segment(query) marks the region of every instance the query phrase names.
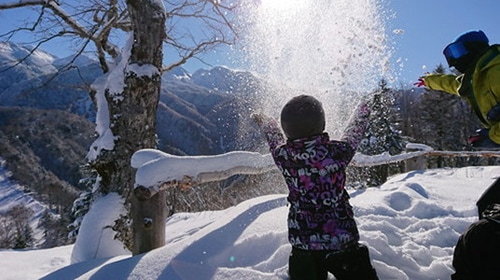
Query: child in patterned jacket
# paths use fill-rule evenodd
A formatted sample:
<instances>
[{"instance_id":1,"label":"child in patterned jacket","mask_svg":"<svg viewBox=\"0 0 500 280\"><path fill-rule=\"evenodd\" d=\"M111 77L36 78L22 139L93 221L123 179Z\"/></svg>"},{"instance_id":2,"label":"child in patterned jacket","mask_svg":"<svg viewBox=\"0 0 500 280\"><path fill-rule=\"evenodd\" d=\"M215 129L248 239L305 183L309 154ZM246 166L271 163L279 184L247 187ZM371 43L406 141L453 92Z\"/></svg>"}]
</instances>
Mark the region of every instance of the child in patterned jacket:
<instances>
[{"instance_id":1,"label":"child in patterned jacket","mask_svg":"<svg viewBox=\"0 0 500 280\"><path fill-rule=\"evenodd\" d=\"M346 129L340 141L331 140L325 130L325 117L322 105L317 99L308 95L302 95L292 98L283 108L281 114L281 127L286 136L286 141L275 119L259 114L253 114L252 118L266 137L274 161L284 178L289 190L288 200L290 204L288 216L288 235L292 248L289 260L289 274L291 280L310 279L327 280L329 270L338 279L378 279L375 271L371 264L367 247L359 242L359 234L347 192L344 188L346 177L346 168L353 157L367 127L370 110L368 104L363 104L358 108Z\"/></svg>"}]
</instances>

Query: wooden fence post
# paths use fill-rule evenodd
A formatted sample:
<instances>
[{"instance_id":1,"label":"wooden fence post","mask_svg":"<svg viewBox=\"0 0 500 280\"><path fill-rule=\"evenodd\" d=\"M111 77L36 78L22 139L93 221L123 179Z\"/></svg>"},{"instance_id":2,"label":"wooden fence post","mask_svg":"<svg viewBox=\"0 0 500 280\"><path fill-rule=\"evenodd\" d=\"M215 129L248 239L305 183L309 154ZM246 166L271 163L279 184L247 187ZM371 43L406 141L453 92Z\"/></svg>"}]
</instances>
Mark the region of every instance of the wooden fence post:
<instances>
[{"instance_id":1,"label":"wooden fence post","mask_svg":"<svg viewBox=\"0 0 500 280\"><path fill-rule=\"evenodd\" d=\"M405 166L405 172L409 172L415 170L422 170L427 169L427 164L426 155L421 155L414 157L406 159L405 160L404 162ZM418 151L419 150L411 149L407 149L407 153Z\"/></svg>"},{"instance_id":2,"label":"wooden fence post","mask_svg":"<svg viewBox=\"0 0 500 280\"><path fill-rule=\"evenodd\" d=\"M136 194L132 194L132 221L134 243L133 250L133 255L144 253L163 246L165 245L165 224L167 216L166 209L166 192L163 190L156 193L148 199L139 198Z\"/></svg>"}]
</instances>

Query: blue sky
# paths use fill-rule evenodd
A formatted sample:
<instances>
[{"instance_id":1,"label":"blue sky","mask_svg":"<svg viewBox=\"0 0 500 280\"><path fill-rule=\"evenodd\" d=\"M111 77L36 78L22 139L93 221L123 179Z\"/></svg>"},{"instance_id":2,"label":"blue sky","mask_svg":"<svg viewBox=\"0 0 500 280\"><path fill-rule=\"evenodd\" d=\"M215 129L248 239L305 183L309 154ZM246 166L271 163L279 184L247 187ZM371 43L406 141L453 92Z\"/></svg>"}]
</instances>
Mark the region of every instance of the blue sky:
<instances>
[{"instance_id":1,"label":"blue sky","mask_svg":"<svg viewBox=\"0 0 500 280\"><path fill-rule=\"evenodd\" d=\"M392 59L394 61L395 69L398 73L398 81L404 85L409 85L425 72L431 71L440 63L447 66L441 50L457 36L465 31L481 29L486 33L492 43L500 43L500 0L421 0L417 1L409 0L385 0L383 5L395 16L386 20L387 32L391 39L395 52ZM17 9L13 12L0 11L0 33L4 33L12 26L8 24L18 24L26 19L28 13L23 9ZM205 61L212 64L230 64L223 58L227 51L221 50L216 53L222 56L211 54L204 56ZM57 43L45 46L46 50L59 56L67 55L58 48L62 45ZM190 71L207 66L193 61L185 66ZM397 66L396 61L399 57L403 63L401 67ZM392 30L404 30L399 34L395 34Z\"/></svg>"},{"instance_id":2,"label":"blue sky","mask_svg":"<svg viewBox=\"0 0 500 280\"><path fill-rule=\"evenodd\" d=\"M392 59L394 63L394 70L397 74L398 79L396 83L409 87L422 75L427 72L432 72L440 62L447 68L447 64L442 52L444 47L465 31L476 30L483 30L489 38L491 44L500 44L500 0L494 0L382 0L382 5L391 16L386 19L386 29L391 42L391 46L395 49ZM229 63L222 58L210 55L206 57L207 61L216 64L222 64ZM188 63L188 68L205 67L197 62ZM403 61L402 68L397 61ZM403 30L397 34L393 30Z\"/></svg>"},{"instance_id":3,"label":"blue sky","mask_svg":"<svg viewBox=\"0 0 500 280\"><path fill-rule=\"evenodd\" d=\"M404 30L403 35L394 35L394 42L397 49L395 56L401 57L406 60L405 66L401 71L401 81L406 82L414 80L424 72L431 71L440 63L447 65L442 53L444 47L464 31L480 29L484 31L490 40L490 44L500 44L500 0L421 0L416 1L406 0L391 0L388 5L396 14L394 19L388 22L388 30L400 29Z\"/></svg>"}]
</instances>

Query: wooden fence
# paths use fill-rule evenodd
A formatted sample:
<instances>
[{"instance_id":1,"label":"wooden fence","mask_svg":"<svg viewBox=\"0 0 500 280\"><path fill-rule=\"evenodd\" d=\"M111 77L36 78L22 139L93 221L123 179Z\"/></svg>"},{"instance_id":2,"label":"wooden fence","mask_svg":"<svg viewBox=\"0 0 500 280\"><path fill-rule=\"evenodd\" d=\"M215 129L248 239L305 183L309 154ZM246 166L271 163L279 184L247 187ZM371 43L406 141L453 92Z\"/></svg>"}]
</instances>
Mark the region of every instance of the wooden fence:
<instances>
[{"instance_id":1,"label":"wooden fence","mask_svg":"<svg viewBox=\"0 0 500 280\"><path fill-rule=\"evenodd\" d=\"M221 155L195 157L181 157L169 155L159 151L149 149L136 152L132 158L132 166L137 169L134 191L133 228L135 244L134 254L146 252L164 245L165 235L164 223L165 201L165 190L172 187L188 188L191 186L208 182L221 181L238 174L262 174L276 169L270 154L265 155L249 152L233 152ZM350 165L361 167L368 166L374 166L404 161L406 171L427 169L426 158L436 156L461 157L500 157L500 151L437 151L428 146L420 144L408 144L406 153L391 155L387 153L371 156L356 154Z\"/></svg>"}]
</instances>

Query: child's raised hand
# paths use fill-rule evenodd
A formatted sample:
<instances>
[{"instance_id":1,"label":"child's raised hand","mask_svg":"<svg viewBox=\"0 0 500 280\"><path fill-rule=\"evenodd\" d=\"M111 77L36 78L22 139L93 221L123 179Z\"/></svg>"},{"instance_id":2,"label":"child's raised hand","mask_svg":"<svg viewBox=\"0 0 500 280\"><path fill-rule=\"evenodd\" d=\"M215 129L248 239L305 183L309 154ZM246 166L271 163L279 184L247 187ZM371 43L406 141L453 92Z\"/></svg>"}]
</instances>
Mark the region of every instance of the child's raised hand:
<instances>
[{"instance_id":1,"label":"child's raised hand","mask_svg":"<svg viewBox=\"0 0 500 280\"><path fill-rule=\"evenodd\" d=\"M263 113L257 112L259 113L252 113L251 116L250 116L254 123L255 123L260 126L263 124L264 120L266 117Z\"/></svg>"},{"instance_id":2,"label":"child's raised hand","mask_svg":"<svg viewBox=\"0 0 500 280\"><path fill-rule=\"evenodd\" d=\"M418 82L413 83L414 86L421 87L426 87L425 78L426 77L421 76L423 77L419 77L417 81Z\"/></svg>"},{"instance_id":3,"label":"child's raised hand","mask_svg":"<svg viewBox=\"0 0 500 280\"><path fill-rule=\"evenodd\" d=\"M364 103L363 103L359 105L358 110L358 115L364 116L369 115L370 115L371 111L371 109L369 105L370 104Z\"/></svg>"}]
</instances>

